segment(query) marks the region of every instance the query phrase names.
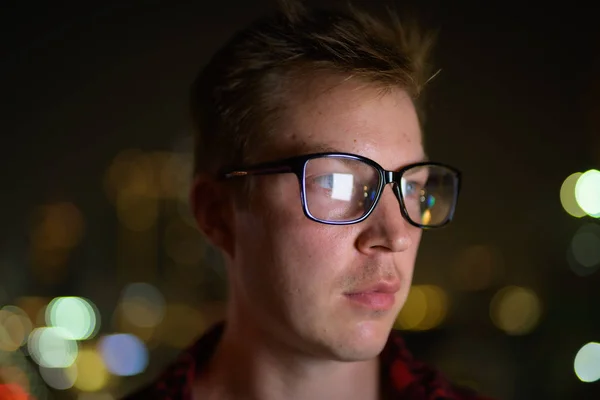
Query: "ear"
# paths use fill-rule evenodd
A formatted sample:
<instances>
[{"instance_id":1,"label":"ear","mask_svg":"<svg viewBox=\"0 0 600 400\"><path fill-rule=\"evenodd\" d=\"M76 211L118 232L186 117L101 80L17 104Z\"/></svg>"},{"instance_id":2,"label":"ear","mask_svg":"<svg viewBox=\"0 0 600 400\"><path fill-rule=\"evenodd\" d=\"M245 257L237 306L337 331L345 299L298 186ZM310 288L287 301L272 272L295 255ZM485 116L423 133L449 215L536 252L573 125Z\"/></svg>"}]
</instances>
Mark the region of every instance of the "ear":
<instances>
[{"instance_id":1,"label":"ear","mask_svg":"<svg viewBox=\"0 0 600 400\"><path fill-rule=\"evenodd\" d=\"M199 229L203 232L211 244L225 252L227 256L233 258L234 254L233 203L230 192L222 183L217 181L211 176L204 173L199 173L195 178L191 187L190 194L190 201L191 209Z\"/></svg>"}]
</instances>

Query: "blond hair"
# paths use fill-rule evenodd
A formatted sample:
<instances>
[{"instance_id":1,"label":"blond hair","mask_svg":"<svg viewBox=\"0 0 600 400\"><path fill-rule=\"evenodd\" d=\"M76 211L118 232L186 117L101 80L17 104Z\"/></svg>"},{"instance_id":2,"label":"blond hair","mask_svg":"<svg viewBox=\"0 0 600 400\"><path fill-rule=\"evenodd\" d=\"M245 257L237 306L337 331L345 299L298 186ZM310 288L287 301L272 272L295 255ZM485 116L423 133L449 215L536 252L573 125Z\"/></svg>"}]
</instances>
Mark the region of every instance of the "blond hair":
<instances>
[{"instance_id":1,"label":"blond hair","mask_svg":"<svg viewBox=\"0 0 600 400\"><path fill-rule=\"evenodd\" d=\"M292 84L316 72L336 73L356 78L385 89L398 87L406 91L415 102L431 75L427 60L434 36L424 34L414 26L401 23L396 13L390 12L387 21L351 7L345 10L307 9L298 1L280 0L281 7L274 14L261 19L234 35L213 57L197 78L192 88L191 107L195 128L194 171L215 174L223 167L242 164L250 159L257 142L267 140L273 134L275 123L282 112Z\"/></svg>"}]
</instances>

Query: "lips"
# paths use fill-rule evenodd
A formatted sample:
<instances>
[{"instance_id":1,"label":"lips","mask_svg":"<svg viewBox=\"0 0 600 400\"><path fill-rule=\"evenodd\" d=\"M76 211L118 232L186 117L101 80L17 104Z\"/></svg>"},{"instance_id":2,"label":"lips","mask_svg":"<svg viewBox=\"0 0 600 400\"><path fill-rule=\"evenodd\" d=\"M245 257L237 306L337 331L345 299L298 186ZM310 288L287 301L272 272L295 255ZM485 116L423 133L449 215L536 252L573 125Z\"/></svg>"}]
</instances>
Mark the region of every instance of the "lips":
<instances>
[{"instance_id":1,"label":"lips","mask_svg":"<svg viewBox=\"0 0 600 400\"><path fill-rule=\"evenodd\" d=\"M345 296L355 305L378 311L391 309L395 303L395 294L400 288L400 281L382 281L344 294Z\"/></svg>"}]
</instances>

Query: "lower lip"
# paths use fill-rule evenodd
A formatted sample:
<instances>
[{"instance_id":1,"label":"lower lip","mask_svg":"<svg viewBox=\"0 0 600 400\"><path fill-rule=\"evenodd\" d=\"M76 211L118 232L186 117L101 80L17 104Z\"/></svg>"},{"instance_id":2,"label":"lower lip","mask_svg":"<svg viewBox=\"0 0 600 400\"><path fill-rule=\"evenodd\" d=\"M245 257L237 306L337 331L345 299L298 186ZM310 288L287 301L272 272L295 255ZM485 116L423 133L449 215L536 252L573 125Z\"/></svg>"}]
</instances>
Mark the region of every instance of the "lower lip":
<instances>
[{"instance_id":1,"label":"lower lip","mask_svg":"<svg viewBox=\"0 0 600 400\"><path fill-rule=\"evenodd\" d=\"M364 293L348 294L346 295L350 300L363 306L375 310L388 310L392 308L395 302L395 296L393 293L371 292Z\"/></svg>"}]
</instances>

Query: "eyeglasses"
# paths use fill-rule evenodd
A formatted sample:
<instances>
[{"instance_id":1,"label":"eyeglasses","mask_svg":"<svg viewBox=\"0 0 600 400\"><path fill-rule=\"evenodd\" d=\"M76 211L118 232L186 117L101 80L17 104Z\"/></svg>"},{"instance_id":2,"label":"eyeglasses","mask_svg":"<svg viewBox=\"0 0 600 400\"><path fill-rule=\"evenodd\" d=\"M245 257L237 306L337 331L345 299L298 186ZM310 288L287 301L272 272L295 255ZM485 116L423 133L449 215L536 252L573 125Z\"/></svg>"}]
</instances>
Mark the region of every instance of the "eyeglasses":
<instances>
[{"instance_id":1,"label":"eyeglasses","mask_svg":"<svg viewBox=\"0 0 600 400\"><path fill-rule=\"evenodd\" d=\"M398 171L387 171L373 160L354 154L329 152L298 156L272 162L263 163L240 169L233 169L222 172L221 178L226 179L256 175L293 173L297 176L300 186L301 202L305 216L316 222L334 225L348 225L363 221L373 212L387 184L392 184L393 191L399 201L401 214L412 225L421 228L434 228L443 226L451 221L456 207L460 186L460 172L454 168L440 163L430 162L421 162L408 165Z\"/></svg>"}]
</instances>

